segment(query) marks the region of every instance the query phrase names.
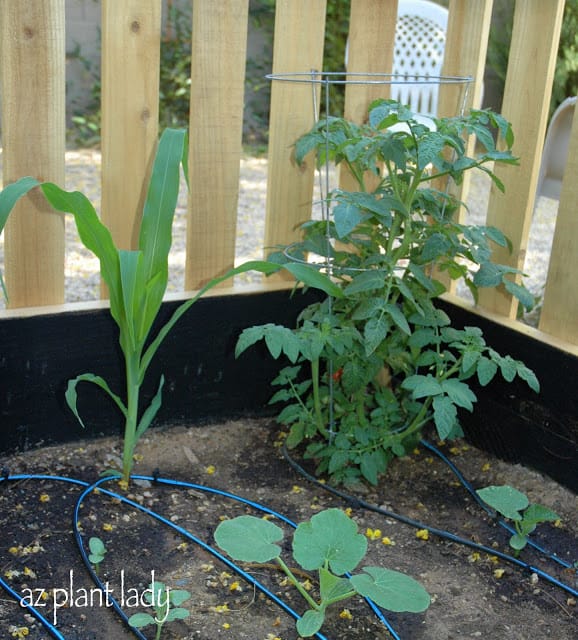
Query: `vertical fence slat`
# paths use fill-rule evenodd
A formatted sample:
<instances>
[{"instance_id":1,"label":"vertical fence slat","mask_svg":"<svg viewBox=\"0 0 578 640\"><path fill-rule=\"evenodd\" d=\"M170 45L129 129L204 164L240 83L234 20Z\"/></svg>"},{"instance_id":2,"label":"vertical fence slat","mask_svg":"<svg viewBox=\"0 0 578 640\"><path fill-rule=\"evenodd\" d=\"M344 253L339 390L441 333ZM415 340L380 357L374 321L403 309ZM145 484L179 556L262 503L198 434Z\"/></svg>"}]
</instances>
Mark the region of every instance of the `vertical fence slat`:
<instances>
[{"instance_id":1,"label":"vertical fence slat","mask_svg":"<svg viewBox=\"0 0 578 640\"><path fill-rule=\"evenodd\" d=\"M379 0L351 0L347 69L350 73L391 73L393 62L396 24L397 18L397 0L386 2ZM379 84L347 84L345 91L344 118L359 123L367 122L368 108L372 101L379 98L389 98L391 93L389 85ZM354 191L358 189L357 183L343 163L339 172L340 189ZM368 186L371 187L372 177L368 176Z\"/></svg>"},{"instance_id":2,"label":"vertical fence slat","mask_svg":"<svg viewBox=\"0 0 578 640\"><path fill-rule=\"evenodd\" d=\"M568 151L568 156L560 199L552 248L551 257L540 320L539 328L543 331L574 344L578 344L578 277L578 253L576 244L578 237L578 217L576 213L576 202L578 202L578 183L576 179L578 172L578 117L574 116Z\"/></svg>"},{"instance_id":3,"label":"vertical fence slat","mask_svg":"<svg viewBox=\"0 0 578 640\"><path fill-rule=\"evenodd\" d=\"M248 17L248 0L196 0L193 4L190 132L190 190L187 232L187 252L185 274L185 289L196 289L212 278L231 268L234 264L238 194L242 139L244 88Z\"/></svg>"},{"instance_id":4,"label":"vertical fence slat","mask_svg":"<svg viewBox=\"0 0 578 640\"><path fill-rule=\"evenodd\" d=\"M292 159L294 144L298 137L308 131L315 122L311 85L307 84L289 83L274 81L271 88L270 129L265 235L265 247L272 247L278 244L288 245L300 237L296 226L311 217L314 168L312 161L300 169ZM313 69L320 70L322 65L325 23L326 0L278 0L276 4L273 67L273 73L307 72Z\"/></svg>"},{"instance_id":5,"label":"vertical fence slat","mask_svg":"<svg viewBox=\"0 0 578 640\"><path fill-rule=\"evenodd\" d=\"M351 0L347 70L353 73L391 73L393 62L395 34L397 14L397 0L390 2L379 0ZM367 120L367 108L372 101L379 98L388 98L390 93L387 85L347 85L345 95L345 118L360 123Z\"/></svg>"},{"instance_id":6,"label":"vertical fence slat","mask_svg":"<svg viewBox=\"0 0 578 640\"><path fill-rule=\"evenodd\" d=\"M483 82L492 12L493 0L479 0L475 2L464 0L450 0L447 32L442 75L447 76L472 76L475 82L467 88L467 98L462 106L465 86L461 85L447 85L440 88L438 106L438 116L455 116L463 105L466 112L473 107L480 108L482 99ZM472 175L467 171L460 186L450 185L453 194L463 203L467 198ZM450 292L455 292L458 282L449 278L447 273L437 272L436 277L446 285ZM473 155L475 148L475 139L472 135L467 142L467 155ZM466 214L465 208L461 207L457 215L458 221L463 222Z\"/></svg>"},{"instance_id":7,"label":"vertical fence slat","mask_svg":"<svg viewBox=\"0 0 578 640\"><path fill-rule=\"evenodd\" d=\"M109 228L116 243L121 249L135 249L138 243L139 222L146 193L147 181L158 137L158 102L161 13L161 0L103 0L102 9L102 219Z\"/></svg>"},{"instance_id":8,"label":"vertical fence slat","mask_svg":"<svg viewBox=\"0 0 578 640\"><path fill-rule=\"evenodd\" d=\"M472 106L479 108L482 99L483 89L483 82L492 11L493 0L478 0L474 2L466 0L450 0L448 24L444 54L443 75L452 76L473 76L474 84L469 89L466 110ZM440 93L438 105L438 115L443 116L454 116L462 91L461 86L456 86L453 91L445 90Z\"/></svg>"},{"instance_id":9,"label":"vertical fence slat","mask_svg":"<svg viewBox=\"0 0 578 640\"><path fill-rule=\"evenodd\" d=\"M3 171L5 184L27 175L64 185L65 119L65 31L64 0L3 0L0 4L0 68L2 103ZM57 304L64 302L64 218L49 207L38 193L33 193L16 206L6 227L5 238L6 282L10 298L9 307L18 307Z\"/></svg>"},{"instance_id":10,"label":"vertical fence slat","mask_svg":"<svg viewBox=\"0 0 578 640\"><path fill-rule=\"evenodd\" d=\"M499 166L495 172L506 186L506 193L502 194L493 186L489 201L487 223L501 229L512 240L513 252L496 247L494 261L517 268L523 267L533 209L542 148L547 123L552 83L564 6L564 0L518 0L515 6L514 23L502 109L503 115L511 121L516 138L514 153L520 157L520 166ZM513 319L517 310L517 302L500 287L496 290L480 290L479 304L488 310Z\"/></svg>"}]
</instances>

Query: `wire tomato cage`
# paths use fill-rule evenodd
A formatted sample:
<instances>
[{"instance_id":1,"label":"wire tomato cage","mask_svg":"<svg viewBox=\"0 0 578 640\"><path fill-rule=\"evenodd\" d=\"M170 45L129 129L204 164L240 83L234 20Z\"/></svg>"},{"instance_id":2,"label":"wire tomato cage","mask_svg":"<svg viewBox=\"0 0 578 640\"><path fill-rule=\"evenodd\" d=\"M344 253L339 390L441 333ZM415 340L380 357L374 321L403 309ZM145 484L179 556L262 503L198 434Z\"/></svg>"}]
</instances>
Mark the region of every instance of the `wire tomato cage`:
<instances>
[{"instance_id":1,"label":"wire tomato cage","mask_svg":"<svg viewBox=\"0 0 578 640\"><path fill-rule=\"evenodd\" d=\"M324 120L328 131L330 118L338 114L334 113L332 98L335 88L342 88L346 91L354 87L383 87L383 98L391 98L408 105L412 109L415 120L431 128L435 128L436 108L441 99L445 98L446 105L452 104L449 115L463 115L466 110L474 78L470 76L437 76L421 74L414 75L385 73L333 72L312 71L272 74L265 77L274 83L285 83L308 84L311 88L311 105L315 125ZM315 215L315 207L320 213L320 218L329 225L331 218L331 211L329 195L331 191L332 174L329 164L329 136L326 136L325 163L317 168L319 199L313 202ZM292 261L317 265L331 275L336 270L328 251L322 256L307 260L302 259L292 253L296 244L291 244L284 251L286 257ZM329 230L326 238L329 243ZM354 267L348 271L357 271ZM322 114L320 107L324 105Z\"/></svg>"},{"instance_id":2,"label":"wire tomato cage","mask_svg":"<svg viewBox=\"0 0 578 640\"><path fill-rule=\"evenodd\" d=\"M330 229L332 218L332 190L339 191L336 184L339 180L331 170L329 156L329 129L331 118L340 114L336 113L334 96L337 90L347 92L362 88L372 95L367 104L377 98L392 99L411 108L413 120L435 131L438 105L443 102L446 116L463 116L469 103L471 87L474 81L473 76L452 76L446 75L345 72L310 71L270 74L265 77L274 83L286 83L305 84L311 86L311 105L314 124L325 123L325 161L317 167L317 189L320 197L313 201L312 218L320 218L325 224L325 250L323 254L310 250L306 256L297 255L296 250L298 243L292 243L283 249L283 254L287 260L313 266L331 277L337 275L351 277L368 269L349 266L345 268L335 265L331 255L333 246ZM334 378L333 363L328 360L329 416L329 436L331 441L335 434L335 422L333 414L334 392ZM449 193L451 177L445 182L445 194ZM394 268L402 272L406 266L402 263ZM391 129L403 129L403 124L395 124ZM332 309L332 301L330 296L328 302L330 314Z\"/></svg>"}]
</instances>

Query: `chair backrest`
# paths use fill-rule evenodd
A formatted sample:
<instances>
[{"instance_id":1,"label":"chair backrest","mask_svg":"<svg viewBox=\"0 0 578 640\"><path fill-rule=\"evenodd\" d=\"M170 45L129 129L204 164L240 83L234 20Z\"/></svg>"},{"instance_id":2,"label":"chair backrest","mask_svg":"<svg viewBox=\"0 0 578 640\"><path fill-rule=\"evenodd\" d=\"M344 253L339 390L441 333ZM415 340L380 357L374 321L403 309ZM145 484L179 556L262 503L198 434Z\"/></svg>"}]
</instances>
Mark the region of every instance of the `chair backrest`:
<instances>
[{"instance_id":1,"label":"chair backrest","mask_svg":"<svg viewBox=\"0 0 578 640\"><path fill-rule=\"evenodd\" d=\"M442 72L448 17L448 9L428 0L399 0L393 63L393 73L402 77L409 78L413 76L440 76ZM436 83L416 85L406 83L392 86L392 97L409 106L415 112L431 115L437 115L438 87Z\"/></svg>"},{"instance_id":2,"label":"chair backrest","mask_svg":"<svg viewBox=\"0 0 578 640\"><path fill-rule=\"evenodd\" d=\"M568 147L577 98L578 97L569 97L562 102L552 116L547 132L543 149L537 191L537 195L559 200L568 152Z\"/></svg>"}]
</instances>

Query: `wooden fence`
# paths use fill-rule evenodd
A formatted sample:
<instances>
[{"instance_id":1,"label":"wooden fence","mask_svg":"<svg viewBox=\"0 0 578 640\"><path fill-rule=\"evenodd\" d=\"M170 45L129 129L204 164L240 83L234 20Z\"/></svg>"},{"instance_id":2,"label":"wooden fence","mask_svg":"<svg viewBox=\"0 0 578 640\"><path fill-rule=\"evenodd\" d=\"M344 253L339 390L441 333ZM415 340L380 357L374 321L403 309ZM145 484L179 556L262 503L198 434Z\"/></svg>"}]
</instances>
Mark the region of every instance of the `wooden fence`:
<instances>
[{"instance_id":1,"label":"wooden fence","mask_svg":"<svg viewBox=\"0 0 578 640\"><path fill-rule=\"evenodd\" d=\"M190 132L190 193L185 289L190 290L234 264L249 0L193 0ZM143 189L158 136L158 96L161 0L102 0L102 217L120 248L134 247ZM63 184L65 155L65 0L2 0L0 7L0 60L4 185L26 174ZM498 175L507 185L506 195L491 192L486 220L502 229L513 242L513 254L498 251L497 260L522 268L529 234L564 5L564 0L516 0L513 30L502 112L512 122L516 137L515 153L521 158L520 166L499 168ZM578 155L578 119L572 133L539 329L535 330L515 322L516 303L501 290L482 294L477 311L578 354L578 221L573 205L578 198L578 182L574 179ZM274 83L271 100L265 246L291 242L295 237L295 226L310 215L314 176L312 166L305 171L291 163L291 144L314 123L310 86ZM29 308L64 303L64 226L62 217L30 197L10 219L5 236L5 275L13 309L2 314L31 313ZM273 73L285 73L322 68L326 0L276 0ZM469 99L477 104L482 87L493 0L450 0L444 75L472 75L477 79ZM397 0L351 0L348 72L383 72L391 69ZM373 87L347 87L346 114L361 114L372 97Z\"/></svg>"}]
</instances>

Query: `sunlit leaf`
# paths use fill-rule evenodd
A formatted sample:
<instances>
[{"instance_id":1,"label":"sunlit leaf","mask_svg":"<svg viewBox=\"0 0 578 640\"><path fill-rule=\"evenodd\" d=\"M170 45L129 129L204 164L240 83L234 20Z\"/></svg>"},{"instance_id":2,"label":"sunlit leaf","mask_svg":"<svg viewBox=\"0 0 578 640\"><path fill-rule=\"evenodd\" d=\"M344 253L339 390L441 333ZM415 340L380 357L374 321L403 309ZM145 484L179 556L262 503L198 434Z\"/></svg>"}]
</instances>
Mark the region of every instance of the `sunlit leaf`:
<instances>
[{"instance_id":1,"label":"sunlit leaf","mask_svg":"<svg viewBox=\"0 0 578 640\"><path fill-rule=\"evenodd\" d=\"M526 495L513 487L506 485L500 486L491 486L475 491L484 502L497 511L503 516L512 520L519 521L522 517L520 512L528 507L529 501Z\"/></svg>"},{"instance_id":2,"label":"sunlit leaf","mask_svg":"<svg viewBox=\"0 0 578 640\"><path fill-rule=\"evenodd\" d=\"M367 548L367 539L359 533L356 523L352 520L340 509L328 509L313 516L310 521L299 524L295 532L293 540L293 551L295 560L306 570L317 570L327 562L331 571L337 575L341 575L354 569L365 555Z\"/></svg>"},{"instance_id":3,"label":"sunlit leaf","mask_svg":"<svg viewBox=\"0 0 578 640\"><path fill-rule=\"evenodd\" d=\"M351 583L359 594L372 600L378 605L390 611L399 612L421 612L427 609L430 603L430 596L421 584L411 577L399 572L378 567L364 567L364 573L351 576Z\"/></svg>"},{"instance_id":4,"label":"sunlit leaf","mask_svg":"<svg viewBox=\"0 0 578 640\"><path fill-rule=\"evenodd\" d=\"M263 519L246 515L221 522L217 528L214 535L216 541L220 548L227 552L234 559L246 562L257 562L261 563L268 562L279 556L281 552L281 547L275 543L280 542L283 538L283 530L273 523Z\"/></svg>"}]
</instances>

